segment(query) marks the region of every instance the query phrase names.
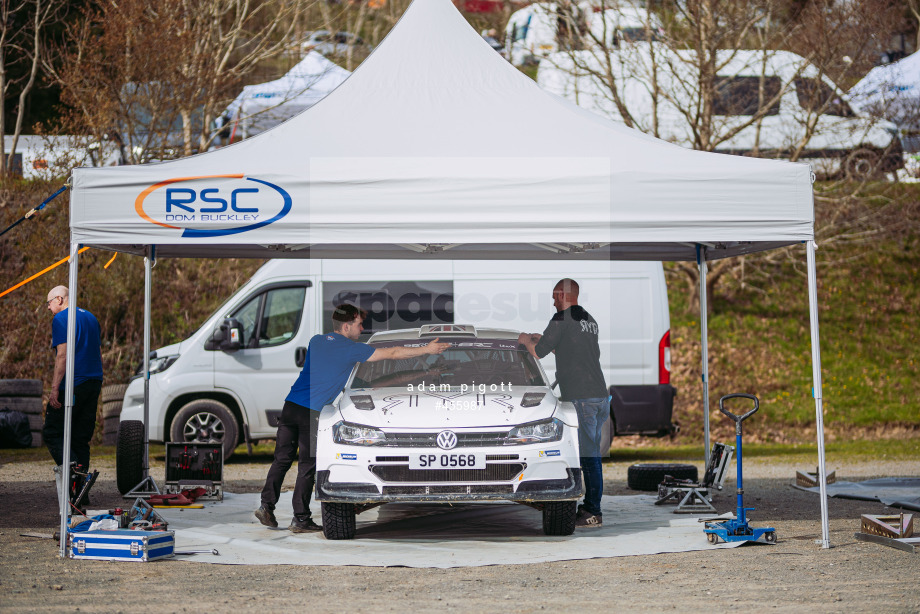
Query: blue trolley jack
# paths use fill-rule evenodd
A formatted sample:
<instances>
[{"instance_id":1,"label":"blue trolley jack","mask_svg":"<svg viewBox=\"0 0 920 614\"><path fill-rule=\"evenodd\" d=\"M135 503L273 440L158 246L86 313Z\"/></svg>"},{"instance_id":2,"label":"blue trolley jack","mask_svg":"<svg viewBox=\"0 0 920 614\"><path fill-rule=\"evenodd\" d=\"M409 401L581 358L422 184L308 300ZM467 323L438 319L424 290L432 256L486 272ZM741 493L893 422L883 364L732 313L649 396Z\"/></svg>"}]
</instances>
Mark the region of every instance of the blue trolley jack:
<instances>
[{"instance_id":1,"label":"blue trolley jack","mask_svg":"<svg viewBox=\"0 0 920 614\"><path fill-rule=\"evenodd\" d=\"M746 517L746 511L754 511L755 508L745 508L743 502L742 465L742 422L759 410L759 401L754 395L742 393L734 393L722 397L719 402L720 411L734 421L736 425L737 473L737 509L736 518L721 522L706 522L704 531L707 535L708 541L712 544L717 544L720 539L727 542L758 541L762 536L767 543L776 543L777 537L775 529L770 527L764 528L753 528L749 526ZM741 416L737 416L725 409L724 402L732 398L746 398L754 401L754 408Z\"/></svg>"}]
</instances>

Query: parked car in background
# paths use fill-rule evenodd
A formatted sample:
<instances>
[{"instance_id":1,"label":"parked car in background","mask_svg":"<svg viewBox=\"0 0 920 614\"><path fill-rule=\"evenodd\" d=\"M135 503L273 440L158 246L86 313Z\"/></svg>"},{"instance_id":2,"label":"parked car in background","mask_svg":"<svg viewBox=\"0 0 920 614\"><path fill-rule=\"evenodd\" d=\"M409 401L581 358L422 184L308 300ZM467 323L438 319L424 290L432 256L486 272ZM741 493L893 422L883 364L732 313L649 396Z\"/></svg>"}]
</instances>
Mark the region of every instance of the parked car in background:
<instances>
[{"instance_id":1,"label":"parked car in background","mask_svg":"<svg viewBox=\"0 0 920 614\"><path fill-rule=\"evenodd\" d=\"M405 360L387 360L357 364L342 394L320 413L317 448L316 499L322 502L323 530L327 539L352 539L355 534L355 514L385 502L455 503L459 502L512 501L541 509L546 535L569 535L574 531L577 499L583 494L579 461L577 415L573 404L557 399L539 363L518 341L519 331L482 328L457 324L443 324L374 334L367 343L374 348L417 347L436 338L451 345L444 353Z\"/></svg>"},{"instance_id":2,"label":"parked car in background","mask_svg":"<svg viewBox=\"0 0 920 614\"><path fill-rule=\"evenodd\" d=\"M360 36L346 31L331 32L327 30L318 30L307 33L306 39L301 44L301 55L305 57L312 49L325 56L344 56L351 50L353 54L368 55L373 47L365 42Z\"/></svg>"}]
</instances>

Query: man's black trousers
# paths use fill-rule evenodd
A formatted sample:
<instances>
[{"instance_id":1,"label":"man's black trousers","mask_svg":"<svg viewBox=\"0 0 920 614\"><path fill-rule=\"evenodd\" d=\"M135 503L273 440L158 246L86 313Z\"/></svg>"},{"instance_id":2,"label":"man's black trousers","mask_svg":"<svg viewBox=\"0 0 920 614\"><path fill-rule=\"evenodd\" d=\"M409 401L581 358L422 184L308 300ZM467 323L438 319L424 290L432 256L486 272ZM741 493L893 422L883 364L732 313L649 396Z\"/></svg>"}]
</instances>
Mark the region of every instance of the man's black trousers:
<instances>
[{"instance_id":1,"label":"man's black trousers","mask_svg":"<svg viewBox=\"0 0 920 614\"><path fill-rule=\"evenodd\" d=\"M295 515L302 518L311 516L310 503L315 482L317 430L320 413L287 400L283 407L278 427L273 461L268 473L261 497L262 505L273 511L280 496L281 487L286 474L296 458L298 462L298 469L293 496L293 510Z\"/></svg>"},{"instance_id":2,"label":"man's black trousers","mask_svg":"<svg viewBox=\"0 0 920 614\"><path fill-rule=\"evenodd\" d=\"M102 380L88 380L74 387L74 401L71 424L71 448L70 461L75 462L85 471L89 469L90 457L90 443L95 428L97 404L102 385ZM58 389L58 397L61 407L54 408L47 404L42 436L56 464L63 465L63 456L65 421L64 389Z\"/></svg>"}]
</instances>

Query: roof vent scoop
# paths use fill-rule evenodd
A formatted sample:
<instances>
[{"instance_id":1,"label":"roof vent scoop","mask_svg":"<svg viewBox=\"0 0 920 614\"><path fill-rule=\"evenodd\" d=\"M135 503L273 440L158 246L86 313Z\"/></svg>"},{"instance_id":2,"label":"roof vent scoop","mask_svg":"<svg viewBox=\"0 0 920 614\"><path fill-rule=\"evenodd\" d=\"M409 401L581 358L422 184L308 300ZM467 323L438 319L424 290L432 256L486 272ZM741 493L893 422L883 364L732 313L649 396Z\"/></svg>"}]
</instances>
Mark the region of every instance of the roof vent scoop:
<instances>
[{"instance_id":1,"label":"roof vent scoop","mask_svg":"<svg viewBox=\"0 0 920 614\"><path fill-rule=\"evenodd\" d=\"M476 328L472 325L448 324L437 324L435 325L425 325L420 328L419 335L420 338L427 337L435 337L443 335L477 337Z\"/></svg>"}]
</instances>

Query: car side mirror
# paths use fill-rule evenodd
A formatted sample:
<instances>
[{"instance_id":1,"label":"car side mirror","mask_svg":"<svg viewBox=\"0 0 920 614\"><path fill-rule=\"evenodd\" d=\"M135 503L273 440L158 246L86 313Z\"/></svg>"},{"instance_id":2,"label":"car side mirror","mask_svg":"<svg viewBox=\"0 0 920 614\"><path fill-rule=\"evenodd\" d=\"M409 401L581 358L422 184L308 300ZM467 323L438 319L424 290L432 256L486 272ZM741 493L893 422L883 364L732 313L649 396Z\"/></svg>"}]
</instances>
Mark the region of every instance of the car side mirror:
<instances>
[{"instance_id":1,"label":"car side mirror","mask_svg":"<svg viewBox=\"0 0 920 614\"><path fill-rule=\"evenodd\" d=\"M211 351L219 350L227 352L233 352L237 351L241 348L242 332L242 326L239 321L234 318L225 318L213 332L208 340L205 344L205 349Z\"/></svg>"}]
</instances>

